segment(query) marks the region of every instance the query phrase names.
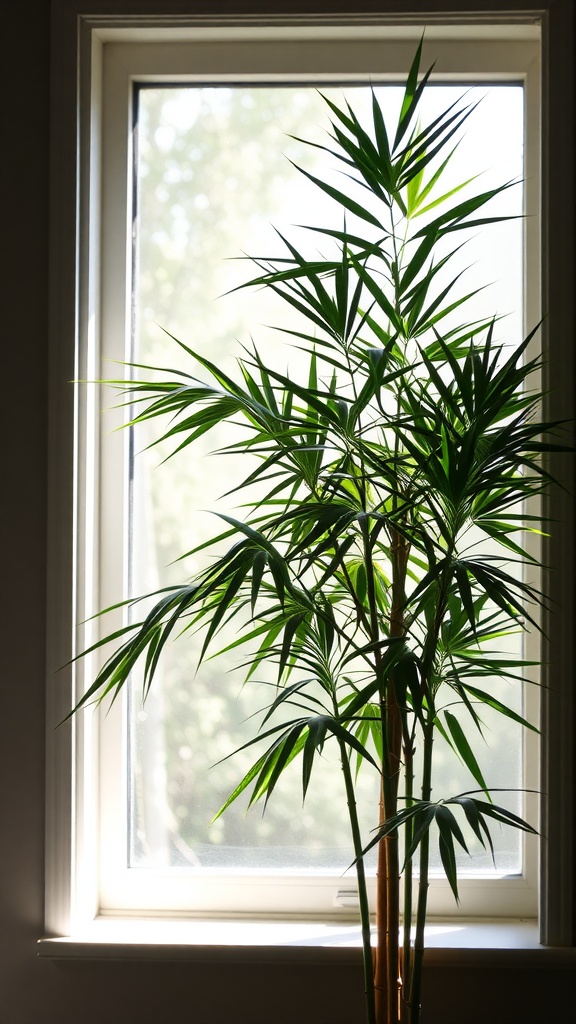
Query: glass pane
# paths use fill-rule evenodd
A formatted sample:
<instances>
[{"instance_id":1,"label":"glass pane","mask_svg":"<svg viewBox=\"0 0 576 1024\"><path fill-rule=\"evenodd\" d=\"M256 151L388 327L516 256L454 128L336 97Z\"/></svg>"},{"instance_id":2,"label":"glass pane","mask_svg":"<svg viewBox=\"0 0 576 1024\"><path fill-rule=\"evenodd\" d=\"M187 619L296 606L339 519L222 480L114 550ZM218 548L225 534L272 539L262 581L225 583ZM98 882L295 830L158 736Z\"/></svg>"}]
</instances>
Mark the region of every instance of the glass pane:
<instances>
[{"instance_id":1,"label":"glass pane","mask_svg":"<svg viewBox=\"0 0 576 1024\"><path fill-rule=\"evenodd\" d=\"M306 251L319 243L295 226L303 223L341 225L341 215L289 162L294 161L323 176L331 159L319 150L302 146L293 136L325 141L329 121L321 98L313 87L161 87L139 89L134 356L136 362L191 369L167 331L231 372L241 342L253 335L283 370L298 357L288 351L285 336L265 325L289 326L287 310L270 292L229 292L252 274L252 265L237 259L283 254L275 228ZM262 687L243 683L244 673L234 657L205 662L197 672L199 644L188 637L167 647L161 670L144 707L137 682L130 701L130 864L135 867L172 865L219 869L293 871L344 870L352 859L339 764L327 751L303 811L299 767L284 778L263 815L259 805L248 813L240 800L212 825L211 820L254 759L253 749L218 764L251 735L250 719L267 701ZM222 527L208 510L235 511L235 495L229 494L243 469L235 460L209 455L224 439L212 435L164 464L165 452L145 450L152 437L148 427L136 431L132 474L131 591L139 595L187 578L201 566L199 558L173 562ZM468 308L468 320L489 311L506 316L506 336L515 343L522 332L522 227L518 219L468 239L461 254L471 287L493 282ZM481 155L486 187L522 176L523 98L520 86L481 86L483 98L460 145L454 178L467 178L466 168ZM514 789L521 786L521 731L493 716L490 751L483 751L482 762L489 783ZM504 829L496 834L498 872L511 873L520 870L520 834ZM360 795L366 839L377 823L378 785L366 770L361 773ZM475 787L439 744L436 760L443 765L442 785L454 793ZM441 86L430 88L424 118L461 97L468 86ZM372 101L367 87L346 87L346 93L360 117ZM483 854L462 862L462 871L491 872L491 858ZM400 89L385 85L377 90L387 109L398 109ZM505 195L506 212L522 213L522 190L519 186ZM521 710L521 690L502 683L502 699ZM343 90L333 87L322 91L339 103ZM512 793L508 806L519 813L520 798Z\"/></svg>"}]
</instances>

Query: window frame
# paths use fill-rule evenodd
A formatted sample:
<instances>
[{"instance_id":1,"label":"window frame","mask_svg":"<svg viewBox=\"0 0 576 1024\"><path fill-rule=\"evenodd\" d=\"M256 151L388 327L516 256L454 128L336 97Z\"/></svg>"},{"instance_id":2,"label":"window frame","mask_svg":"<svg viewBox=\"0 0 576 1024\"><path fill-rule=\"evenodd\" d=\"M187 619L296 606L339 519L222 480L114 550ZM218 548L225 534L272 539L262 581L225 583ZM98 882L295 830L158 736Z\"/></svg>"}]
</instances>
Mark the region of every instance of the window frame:
<instances>
[{"instance_id":1,"label":"window frame","mask_svg":"<svg viewBox=\"0 0 576 1024\"><path fill-rule=\"evenodd\" d=\"M91 882L94 866L87 851L92 850L96 827L94 817L88 809L91 802L92 777L97 754L97 741L93 734L93 716L88 712L71 723L51 745L57 761L49 760L49 790L59 803L59 821L66 826L62 832L55 826L56 816L50 816L47 917L50 929L65 934L70 928L70 922L84 920L98 910L98 897ZM90 118L81 122L80 166L89 189L79 191L78 241L79 265L79 300L75 305L77 320L77 335L86 339L85 344L79 344L76 352L75 379L95 379L97 364L97 336L104 327L97 322L98 295L101 284L97 273L87 276L84 267L88 262L92 267L100 267L99 237L92 227L100 200L98 168L102 156L98 145L101 109L97 103L90 105ZM89 18L81 26L81 93L84 100L98 93L101 78L99 51L115 30L89 24ZM77 399L75 436L77 445L85 437L83 464L88 475L93 474L92 455L98 448L94 393L85 388L88 397L84 403ZM70 595L82 621L86 611L99 606L96 596L98 589L97 573L93 568L85 573L76 573L80 582ZM91 500L83 504L77 501L86 479L79 473L76 489L76 533L83 538L92 527L99 499L98 489L94 480L90 488ZM76 668L60 688L55 703L65 714L70 706L66 701L80 682ZM64 861L70 865L73 881L55 865L62 864L63 849L73 851ZM81 650L90 639L90 627L84 627L74 650ZM58 776L63 769L69 789L60 788ZM83 828L75 830L74 840L72 824L82 821ZM71 774L69 767L76 757L76 771ZM412 40L407 47L414 49Z\"/></svg>"},{"instance_id":2,"label":"window frame","mask_svg":"<svg viewBox=\"0 0 576 1024\"><path fill-rule=\"evenodd\" d=\"M311 80L312 59L324 69L350 59L350 28L345 39L333 30L327 54L317 31L299 30L302 41L269 28L263 53L253 39L239 42L225 31L208 30L187 42L152 43L103 40L103 152L102 192L101 367L95 378L107 377L117 359L129 359L133 256L125 247L131 239L132 123L133 85L155 82L227 82ZM337 906L338 890L354 888L354 878L335 875L285 876L273 872L225 874L215 871L196 872L185 869L131 868L120 866L127 846L126 766L127 756L122 740L126 735L125 712L119 700L100 718L100 909L108 914L145 909L157 912L282 914L353 915L355 910ZM101 538L101 593L93 611L112 606L127 589L127 557L119 538L128 536L129 498L125 488L130 475L129 436L114 430L127 416L127 410L109 410L110 397L100 389L97 397L105 408L100 443L102 469L100 513L106 539ZM522 67L531 101L529 161L537 163L539 50L536 40L489 40L481 47L476 40L431 39L428 44L441 69L433 80L459 80L466 74L477 80L517 81ZM518 878L461 878L458 908L444 879L433 879L429 891L429 915L484 916L490 913L515 917L536 916L537 845L533 837L521 837L525 869ZM374 42L374 27L368 41L362 29L356 29L359 68L366 60L369 67L387 66L386 81L398 76L409 63L420 30L397 29L393 40L384 28L380 42ZM535 238L539 230L538 174L533 172L527 191L527 234ZM309 42L315 51L300 73L287 70ZM533 279L526 291L532 306L526 321L535 324L540 318ZM525 764L532 767L537 761L537 744L533 735L527 735ZM537 720L537 690L527 687L533 720ZM106 618L106 631L122 627L121 614L115 619ZM470 64L471 59L491 66L488 72L477 72ZM528 796L529 812L537 825L536 800ZM528 789L538 789L537 772L524 781ZM81 668L88 684L96 671L90 664ZM124 525L118 513L119 497L124 489ZM332 80L325 69L319 79ZM120 337L121 325L125 325L126 339Z\"/></svg>"}]
</instances>

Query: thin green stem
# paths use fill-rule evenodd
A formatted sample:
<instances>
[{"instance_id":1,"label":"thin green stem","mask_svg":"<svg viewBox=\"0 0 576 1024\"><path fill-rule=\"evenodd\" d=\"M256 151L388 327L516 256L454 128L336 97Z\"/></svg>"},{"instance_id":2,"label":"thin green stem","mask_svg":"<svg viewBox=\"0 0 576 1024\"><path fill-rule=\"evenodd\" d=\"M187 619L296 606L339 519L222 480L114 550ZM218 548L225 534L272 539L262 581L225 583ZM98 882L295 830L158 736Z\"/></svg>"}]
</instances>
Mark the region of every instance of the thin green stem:
<instances>
[{"instance_id":1,"label":"thin green stem","mask_svg":"<svg viewBox=\"0 0 576 1024\"><path fill-rule=\"evenodd\" d=\"M367 1024L377 1024L373 962L372 951L370 914L362 842L355 795L355 788L347 750L344 741L339 740L341 762L346 792L350 825L351 829L356 866L363 952L364 982L367 1012Z\"/></svg>"},{"instance_id":2,"label":"thin green stem","mask_svg":"<svg viewBox=\"0 0 576 1024\"><path fill-rule=\"evenodd\" d=\"M405 860L403 880L404 889L403 896L403 939L402 962L402 1001L401 1010L402 1024L406 1021L407 1002L411 988L412 964L411 934L413 889L413 863L411 858ZM410 807L413 801L414 773L413 738L406 730L404 738L404 767L405 789L405 806ZM405 851L410 848L413 837L413 822L411 818L405 825L404 833Z\"/></svg>"},{"instance_id":3,"label":"thin green stem","mask_svg":"<svg viewBox=\"0 0 576 1024\"><path fill-rule=\"evenodd\" d=\"M429 632L423 653L422 666L422 688L426 699L427 716L423 734L423 759L421 797L423 801L430 801L432 793L432 758L435 729L435 714L433 684L434 667L442 622L446 611L447 597L451 577L448 567L441 576L434 620ZM419 851L419 865L420 871L413 962L413 969L409 1001L410 1005L409 1024L419 1024L421 992L429 879L430 833L428 828L421 839ZM454 549L454 542L448 550L448 563Z\"/></svg>"},{"instance_id":4,"label":"thin green stem","mask_svg":"<svg viewBox=\"0 0 576 1024\"><path fill-rule=\"evenodd\" d=\"M427 902L429 883L429 868L430 834L428 829L423 835L420 846L420 872L413 961L413 971L409 1002L410 1006L409 1024L419 1024L423 962L425 939L425 929L427 910ZM423 752L424 758L422 780L422 800L430 800L432 791L432 757L434 737L434 718L431 713L424 729Z\"/></svg>"}]
</instances>

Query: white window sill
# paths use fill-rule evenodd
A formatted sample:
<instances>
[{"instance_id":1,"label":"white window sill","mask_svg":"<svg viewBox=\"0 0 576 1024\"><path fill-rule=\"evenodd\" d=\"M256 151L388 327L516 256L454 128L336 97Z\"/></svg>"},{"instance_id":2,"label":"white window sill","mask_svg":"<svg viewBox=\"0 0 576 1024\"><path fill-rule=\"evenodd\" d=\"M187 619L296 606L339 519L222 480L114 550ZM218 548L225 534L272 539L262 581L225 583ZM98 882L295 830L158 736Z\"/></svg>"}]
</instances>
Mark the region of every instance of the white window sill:
<instances>
[{"instance_id":1,"label":"white window sill","mask_svg":"<svg viewBox=\"0 0 576 1024\"><path fill-rule=\"evenodd\" d=\"M100 917L71 936L42 938L38 945L39 956L54 959L108 959L296 962L321 960L355 961L361 943L359 926L352 924L282 921L123 919ZM576 948L546 948L539 945L536 921L496 920L431 922L427 927L427 962L457 964L473 961L477 965L501 964L504 958L507 964L576 964Z\"/></svg>"}]
</instances>

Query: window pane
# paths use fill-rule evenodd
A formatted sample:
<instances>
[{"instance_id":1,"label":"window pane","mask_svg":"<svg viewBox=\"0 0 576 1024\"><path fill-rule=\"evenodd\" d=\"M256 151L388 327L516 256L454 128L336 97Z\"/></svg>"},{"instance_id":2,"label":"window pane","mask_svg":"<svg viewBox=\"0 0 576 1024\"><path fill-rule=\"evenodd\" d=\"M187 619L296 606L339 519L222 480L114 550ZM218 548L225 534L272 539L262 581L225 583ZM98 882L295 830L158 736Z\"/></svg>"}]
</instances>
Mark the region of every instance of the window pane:
<instances>
[{"instance_id":1,"label":"window pane","mask_svg":"<svg viewBox=\"0 0 576 1024\"><path fill-rule=\"evenodd\" d=\"M260 257L283 253L275 228L308 251L318 243L296 226L303 223L341 225L341 213L292 167L290 159L325 177L330 158L293 140L292 135L326 142L326 105L313 87L147 87L139 89L134 361L164 366L190 366L162 328L232 372L240 343L253 335L282 369L296 367L283 335L264 325L289 325L286 308L269 292L226 293L251 275L251 264L236 261L245 254ZM328 750L302 812L300 770L285 776L263 816L258 807L249 812L239 801L211 826L212 818L254 759L252 750L212 767L244 743L254 729L250 717L268 702L267 687L242 685L244 673L233 657L208 661L196 672L199 645L188 636L168 647L162 668L144 707L136 682L130 700L130 865L139 867L168 865L249 870L344 870L352 860L339 765ZM153 435L139 428L132 444L138 454L132 466L131 592L138 595L183 580L200 568L200 559L173 561L219 530L218 520L206 510L237 511L234 494L222 498L246 472L234 459L209 456L223 439L212 435L165 464L160 450L145 451ZM488 282L495 283L469 304L467 319L493 312L504 316L502 335L517 343L522 333L522 227L518 219L467 240L462 252L462 269L468 268L469 291ZM485 186L522 177L523 100L521 86L482 86L477 91L484 97L460 145L454 178L466 178L466 166L485 167ZM521 787L521 732L496 716L487 724L492 746L480 756L487 780L496 787ZM498 873L515 873L521 868L519 832L495 832ZM467 773L439 746L440 786L451 793L474 788ZM364 770L359 783L366 839L377 823L378 782ZM463 95L468 86L439 86L429 89L425 119ZM367 87L345 87L359 117L372 101ZM491 858L483 854L462 862L462 872L491 872ZM505 212L522 213L522 188L518 187L504 195ZM402 92L395 86L377 88L386 109L396 109ZM502 683L502 700L521 711L521 690ZM507 802L512 810L522 811L518 793ZM342 89L322 89L339 103Z\"/></svg>"}]
</instances>

